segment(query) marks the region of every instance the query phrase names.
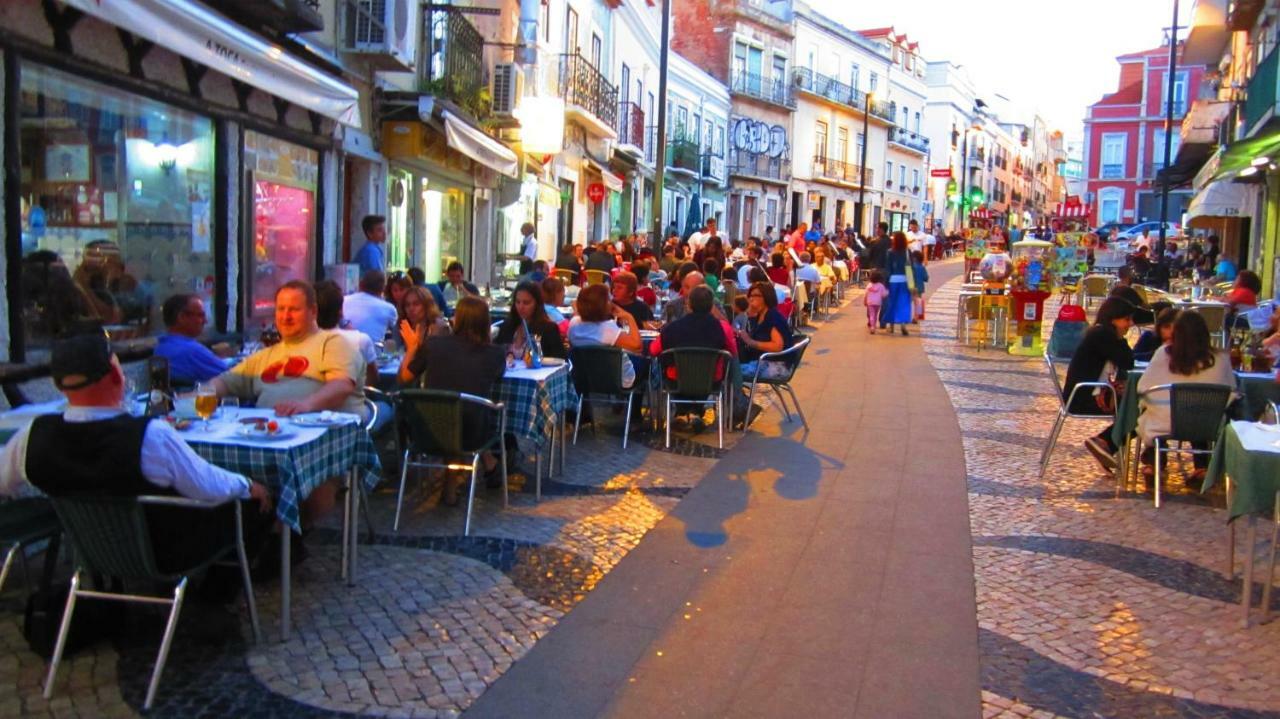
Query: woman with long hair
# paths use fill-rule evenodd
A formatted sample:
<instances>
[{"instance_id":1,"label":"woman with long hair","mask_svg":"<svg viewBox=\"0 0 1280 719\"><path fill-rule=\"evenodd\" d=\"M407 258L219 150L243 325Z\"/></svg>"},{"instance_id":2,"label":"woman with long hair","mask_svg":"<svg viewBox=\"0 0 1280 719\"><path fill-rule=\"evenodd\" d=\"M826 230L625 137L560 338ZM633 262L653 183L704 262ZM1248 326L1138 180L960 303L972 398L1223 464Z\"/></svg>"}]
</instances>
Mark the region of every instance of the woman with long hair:
<instances>
[{"instance_id":1,"label":"woman with long hair","mask_svg":"<svg viewBox=\"0 0 1280 719\"><path fill-rule=\"evenodd\" d=\"M411 343L415 349L422 347L422 342L414 339L446 335L450 333L450 327L429 291L422 287L413 286L406 290L399 307L402 318L400 322L400 332L405 348L405 353L398 376L401 383L410 384L415 378L409 367L414 357L414 353L410 351Z\"/></svg>"},{"instance_id":2,"label":"woman with long hair","mask_svg":"<svg viewBox=\"0 0 1280 719\"><path fill-rule=\"evenodd\" d=\"M1207 323L1199 313L1192 311L1182 311L1173 323L1172 342L1154 352L1149 367L1138 381L1138 392L1146 392L1155 386L1186 383L1215 384L1235 388L1236 382L1227 353L1212 349ZM1171 409L1169 392L1157 392L1142 398L1142 411L1138 421L1138 433L1146 446L1156 438L1171 433ZM1141 459L1148 465L1143 467L1143 474L1149 477L1154 474L1152 459L1153 448L1149 447ZM1202 477L1208 461L1207 455L1196 454L1194 458L1197 475Z\"/></svg>"},{"instance_id":3,"label":"woman with long hair","mask_svg":"<svg viewBox=\"0 0 1280 719\"><path fill-rule=\"evenodd\" d=\"M1111 380L1120 383L1133 367L1133 352L1124 337L1133 325L1134 306L1123 298L1113 296L1104 301L1099 308L1094 324L1085 334L1071 359L1063 388L1063 402L1067 401L1078 383ZM1115 455L1117 448L1111 439L1112 425L1108 425L1102 432L1085 441L1086 448L1107 472L1114 472L1117 465ZM1076 414L1091 414L1101 416L1113 416L1116 408L1109 403L1110 398L1108 394L1078 391L1069 410Z\"/></svg>"},{"instance_id":4,"label":"woman with long hair","mask_svg":"<svg viewBox=\"0 0 1280 719\"><path fill-rule=\"evenodd\" d=\"M882 307L880 318L880 329L887 329L892 333L894 325L898 325L903 336L909 335L907 326L913 318L912 299L913 288L908 277L911 265L911 260L907 250L907 237L902 231L892 233L890 247L885 256L885 274L888 278L889 295Z\"/></svg>"},{"instance_id":5,"label":"woman with long hair","mask_svg":"<svg viewBox=\"0 0 1280 719\"><path fill-rule=\"evenodd\" d=\"M528 342L526 329L539 341L543 357L567 358L567 352L558 325L548 317L539 284L531 282L521 282L515 289L512 296L512 308L499 327L495 342L502 345L509 345L508 356L520 359Z\"/></svg>"},{"instance_id":6,"label":"woman with long hair","mask_svg":"<svg viewBox=\"0 0 1280 719\"><path fill-rule=\"evenodd\" d=\"M642 352L643 347L638 325L633 316L612 302L608 288L604 285L591 285L581 290L575 303L576 315L570 322L567 335L570 344L575 347L600 345L615 346L632 353ZM631 361L623 361L621 381L624 387L631 387L636 379L635 367ZM626 325L625 330L618 325L620 321Z\"/></svg>"},{"instance_id":7,"label":"woman with long hair","mask_svg":"<svg viewBox=\"0 0 1280 719\"><path fill-rule=\"evenodd\" d=\"M387 279L384 295L384 299L399 310L399 319L404 321L405 317L402 308L403 299L407 291L414 286L413 280L408 276L399 272L393 272Z\"/></svg>"}]
</instances>

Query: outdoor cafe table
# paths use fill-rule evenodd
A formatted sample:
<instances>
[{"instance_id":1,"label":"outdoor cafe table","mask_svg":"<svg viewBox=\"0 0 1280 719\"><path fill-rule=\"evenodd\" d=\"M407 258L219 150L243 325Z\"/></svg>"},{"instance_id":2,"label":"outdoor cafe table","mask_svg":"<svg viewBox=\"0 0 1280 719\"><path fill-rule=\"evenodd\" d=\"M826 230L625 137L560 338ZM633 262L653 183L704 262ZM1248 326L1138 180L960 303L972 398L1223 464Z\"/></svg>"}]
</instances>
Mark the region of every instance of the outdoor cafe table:
<instances>
[{"instance_id":1,"label":"outdoor cafe table","mask_svg":"<svg viewBox=\"0 0 1280 719\"><path fill-rule=\"evenodd\" d=\"M362 481L370 489L380 480L381 465L375 447L360 423L322 427L303 427L275 417L270 409L239 409L237 418L252 416L277 419L291 436L275 440L250 439L237 435L240 422L215 420L206 434L198 422L180 434L194 451L207 461L226 470L239 473L265 485L273 496L277 518L289 531L281 531L281 626L283 639L288 639L291 633L291 592L290 573L291 533L300 530L299 505L312 491L331 478L344 475L348 482L348 503L344 510L343 576L350 582L354 579L356 560L355 549L357 512L360 494L353 482ZM49 403L44 412L18 408L0 417L0 441L7 442L23 420L30 421L36 414L58 412L61 408Z\"/></svg>"},{"instance_id":2,"label":"outdoor cafe table","mask_svg":"<svg viewBox=\"0 0 1280 719\"><path fill-rule=\"evenodd\" d=\"M565 453L563 423L564 412L576 404L576 394L573 389L569 364L565 363L536 369L528 369L521 366L507 368L502 379L496 386L493 399L504 404L506 408L506 422L505 431L534 443L536 451L535 493L539 500L542 462L542 449L549 438L553 438L557 427L561 430L560 453L560 468L564 470ZM393 387L400 367L400 357L379 366L380 384L386 387ZM553 470L554 451L548 461L548 473Z\"/></svg>"},{"instance_id":3,"label":"outdoor cafe table","mask_svg":"<svg viewBox=\"0 0 1280 719\"><path fill-rule=\"evenodd\" d=\"M1242 585L1242 618L1247 627L1251 596L1253 561L1257 513L1277 510L1277 494L1280 490L1280 448L1275 443L1280 440L1280 427L1244 421L1234 421L1226 424L1214 450L1201 491L1206 491L1221 477L1227 477L1228 522L1247 515L1245 575ZM1234 575L1234 524L1228 524L1229 546L1228 575ZM1269 580L1263 594L1264 618L1269 611L1271 588Z\"/></svg>"},{"instance_id":4,"label":"outdoor cafe table","mask_svg":"<svg viewBox=\"0 0 1280 719\"><path fill-rule=\"evenodd\" d=\"M1121 448L1122 456L1121 468L1126 468L1127 450L1127 441L1137 427L1139 411L1138 384L1145 365L1129 371L1126 377L1125 389L1118 401L1112 435L1112 439L1115 445ZM1261 413L1267 400L1273 400L1280 396L1280 385L1276 384L1275 375L1271 373L1249 373L1236 371L1237 388L1244 398L1243 411L1246 416L1253 417Z\"/></svg>"}]
</instances>

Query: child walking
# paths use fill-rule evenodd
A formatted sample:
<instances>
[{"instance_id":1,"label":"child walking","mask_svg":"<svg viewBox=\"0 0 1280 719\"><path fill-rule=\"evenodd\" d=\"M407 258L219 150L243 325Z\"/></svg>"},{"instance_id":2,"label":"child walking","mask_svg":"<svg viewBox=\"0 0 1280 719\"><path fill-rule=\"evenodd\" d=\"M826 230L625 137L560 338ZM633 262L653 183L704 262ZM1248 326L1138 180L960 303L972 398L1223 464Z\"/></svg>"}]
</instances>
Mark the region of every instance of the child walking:
<instances>
[{"instance_id":1,"label":"child walking","mask_svg":"<svg viewBox=\"0 0 1280 719\"><path fill-rule=\"evenodd\" d=\"M923 260L922 251L915 251L911 253L912 259L912 269L916 294L913 300L914 317L913 324L925 319L925 284L929 278Z\"/></svg>"},{"instance_id":2,"label":"child walking","mask_svg":"<svg viewBox=\"0 0 1280 719\"><path fill-rule=\"evenodd\" d=\"M869 283L866 288L864 299L867 311L867 324L871 333L875 335L881 308L889 293L888 288L884 285L882 273L878 270L871 270L869 278Z\"/></svg>"}]
</instances>

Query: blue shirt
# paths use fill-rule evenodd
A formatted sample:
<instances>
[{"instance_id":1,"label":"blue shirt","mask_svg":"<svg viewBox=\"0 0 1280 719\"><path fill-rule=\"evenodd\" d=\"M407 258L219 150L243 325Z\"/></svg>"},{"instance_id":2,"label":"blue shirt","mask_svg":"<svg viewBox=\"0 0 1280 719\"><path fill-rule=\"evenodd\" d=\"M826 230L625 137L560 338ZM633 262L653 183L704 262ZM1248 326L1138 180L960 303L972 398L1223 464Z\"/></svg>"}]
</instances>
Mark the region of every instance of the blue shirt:
<instances>
[{"instance_id":1,"label":"blue shirt","mask_svg":"<svg viewBox=\"0 0 1280 719\"><path fill-rule=\"evenodd\" d=\"M209 380L225 372L228 368L224 361L196 339L180 335L167 334L159 336L154 355L168 359L171 379L175 384L192 384Z\"/></svg>"},{"instance_id":2,"label":"blue shirt","mask_svg":"<svg viewBox=\"0 0 1280 719\"><path fill-rule=\"evenodd\" d=\"M1225 281L1234 281L1238 272L1236 265L1229 259L1222 257L1219 260L1215 268L1214 274L1220 277Z\"/></svg>"},{"instance_id":3,"label":"blue shirt","mask_svg":"<svg viewBox=\"0 0 1280 719\"><path fill-rule=\"evenodd\" d=\"M384 250L381 243L377 243L367 241L351 260L359 264L361 275L371 270L385 271L386 264Z\"/></svg>"}]
</instances>

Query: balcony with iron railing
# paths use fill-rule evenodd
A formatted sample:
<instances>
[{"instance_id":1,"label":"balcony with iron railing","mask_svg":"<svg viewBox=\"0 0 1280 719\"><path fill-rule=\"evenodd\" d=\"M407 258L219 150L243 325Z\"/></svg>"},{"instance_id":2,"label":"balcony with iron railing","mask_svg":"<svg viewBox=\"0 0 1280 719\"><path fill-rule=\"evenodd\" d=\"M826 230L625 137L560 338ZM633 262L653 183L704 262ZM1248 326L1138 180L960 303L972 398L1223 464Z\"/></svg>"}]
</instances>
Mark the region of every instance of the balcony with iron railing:
<instances>
[{"instance_id":1,"label":"balcony with iron railing","mask_svg":"<svg viewBox=\"0 0 1280 719\"><path fill-rule=\"evenodd\" d=\"M428 53L421 67L420 90L424 93L448 100L477 118L485 118L490 110L483 66L483 36L457 8L428 4L425 15L423 49Z\"/></svg>"},{"instance_id":2,"label":"balcony with iron railing","mask_svg":"<svg viewBox=\"0 0 1280 719\"><path fill-rule=\"evenodd\" d=\"M869 185L873 180L873 172L869 169L865 170L855 164L832 159L821 155L816 155L813 159L813 166L812 177L816 180L826 180L844 184L859 185Z\"/></svg>"},{"instance_id":3,"label":"balcony with iron railing","mask_svg":"<svg viewBox=\"0 0 1280 719\"><path fill-rule=\"evenodd\" d=\"M790 179L790 157L785 153L775 158L765 153L754 153L735 149L728 152L727 167L729 175L776 181L783 183Z\"/></svg>"},{"instance_id":4,"label":"balcony with iron railing","mask_svg":"<svg viewBox=\"0 0 1280 719\"><path fill-rule=\"evenodd\" d=\"M644 162L649 165L656 165L657 141L657 129L655 125L647 125L644 131Z\"/></svg>"},{"instance_id":5,"label":"balcony with iron railing","mask_svg":"<svg viewBox=\"0 0 1280 719\"><path fill-rule=\"evenodd\" d=\"M799 90L828 100L832 102L853 107L860 108L861 104L855 104L855 90L850 86L833 78L813 71L808 68L799 67L793 71L793 80L795 87Z\"/></svg>"},{"instance_id":6,"label":"balcony with iron railing","mask_svg":"<svg viewBox=\"0 0 1280 719\"><path fill-rule=\"evenodd\" d=\"M897 111L896 102L890 101L888 102L872 100L870 108L870 115L881 119L889 123L893 123L897 115Z\"/></svg>"},{"instance_id":7,"label":"balcony with iron railing","mask_svg":"<svg viewBox=\"0 0 1280 719\"><path fill-rule=\"evenodd\" d=\"M702 155L702 176L704 180L709 180L715 182L722 183L727 179L725 157L721 154L709 152Z\"/></svg>"},{"instance_id":8,"label":"balcony with iron railing","mask_svg":"<svg viewBox=\"0 0 1280 719\"><path fill-rule=\"evenodd\" d=\"M1125 175L1125 169L1123 164L1111 164L1103 163L1100 168L1100 179L1122 179Z\"/></svg>"},{"instance_id":9,"label":"balcony with iron railing","mask_svg":"<svg viewBox=\"0 0 1280 719\"><path fill-rule=\"evenodd\" d=\"M889 136L889 141L897 145L922 154L928 154L930 146L930 142L928 138L917 132L910 132L905 128L897 126L890 129Z\"/></svg>"},{"instance_id":10,"label":"balcony with iron railing","mask_svg":"<svg viewBox=\"0 0 1280 719\"><path fill-rule=\"evenodd\" d=\"M567 106L567 113L579 120L598 136L606 137L615 135L618 109L617 88L585 57L579 53L560 55L560 87Z\"/></svg>"},{"instance_id":11,"label":"balcony with iron railing","mask_svg":"<svg viewBox=\"0 0 1280 719\"><path fill-rule=\"evenodd\" d=\"M700 149L697 140L686 136L678 131L668 140L666 164L668 168L674 171L682 171L694 177L698 176L701 171Z\"/></svg>"},{"instance_id":12,"label":"balcony with iron railing","mask_svg":"<svg viewBox=\"0 0 1280 719\"><path fill-rule=\"evenodd\" d=\"M766 78L760 75L743 71L734 73L731 84L731 93L743 95L774 104L782 107L795 108L795 99L791 91L789 83L782 77Z\"/></svg>"},{"instance_id":13,"label":"balcony with iron railing","mask_svg":"<svg viewBox=\"0 0 1280 719\"><path fill-rule=\"evenodd\" d=\"M634 148L636 156L646 155L646 130L644 113L639 104L632 102L624 102L619 104L617 118L618 146Z\"/></svg>"}]
</instances>

